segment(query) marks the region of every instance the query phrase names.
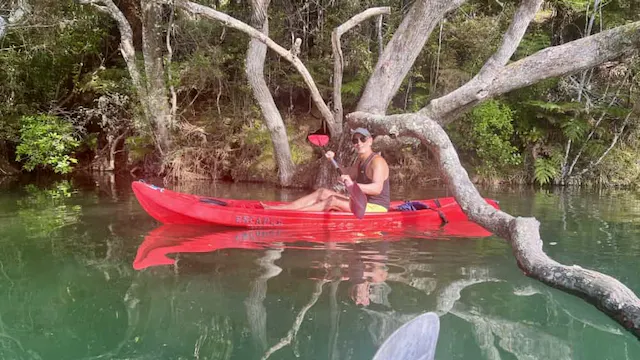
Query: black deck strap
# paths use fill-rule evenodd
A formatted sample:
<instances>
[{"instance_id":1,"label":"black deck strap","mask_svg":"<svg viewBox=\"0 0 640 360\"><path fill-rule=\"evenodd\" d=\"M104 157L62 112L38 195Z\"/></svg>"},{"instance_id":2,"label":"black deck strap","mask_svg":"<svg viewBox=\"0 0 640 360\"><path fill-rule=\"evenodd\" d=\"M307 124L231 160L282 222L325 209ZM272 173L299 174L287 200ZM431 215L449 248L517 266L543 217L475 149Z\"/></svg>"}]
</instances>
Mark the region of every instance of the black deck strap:
<instances>
[{"instance_id":1,"label":"black deck strap","mask_svg":"<svg viewBox=\"0 0 640 360\"><path fill-rule=\"evenodd\" d=\"M199 201L205 203L218 205L223 206L228 206L228 204L226 202L219 200L211 198L200 198Z\"/></svg>"},{"instance_id":2,"label":"black deck strap","mask_svg":"<svg viewBox=\"0 0 640 360\"><path fill-rule=\"evenodd\" d=\"M434 201L435 205L439 208L442 207L442 206L438 198L435 198Z\"/></svg>"},{"instance_id":3,"label":"black deck strap","mask_svg":"<svg viewBox=\"0 0 640 360\"><path fill-rule=\"evenodd\" d=\"M448 220L443 212L439 210L435 209L435 212L436 210L438 214L443 223L443 224L447 224L448 222Z\"/></svg>"}]
</instances>

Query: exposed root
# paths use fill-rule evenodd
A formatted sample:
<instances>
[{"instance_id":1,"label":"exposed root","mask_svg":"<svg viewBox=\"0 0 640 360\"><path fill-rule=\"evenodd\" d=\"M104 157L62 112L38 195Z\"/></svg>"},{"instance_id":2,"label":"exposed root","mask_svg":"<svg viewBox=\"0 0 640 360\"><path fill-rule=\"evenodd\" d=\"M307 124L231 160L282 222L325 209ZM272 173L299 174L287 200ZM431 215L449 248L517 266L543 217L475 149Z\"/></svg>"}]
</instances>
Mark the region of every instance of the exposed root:
<instances>
[{"instance_id":1,"label":"exposed root","mask_svg":"<svg viewBox=\"0 0 640 360\"><path fill-rule=\"evenodd\" d=\"M165 174L166 179L172 181L185 181L218 179L224 176L223 172L228 166L228 161L229 153L223 149L217 148L184 147L176 150L169 154L162 166L161 172Z\"/></svg>"}]
</instances>

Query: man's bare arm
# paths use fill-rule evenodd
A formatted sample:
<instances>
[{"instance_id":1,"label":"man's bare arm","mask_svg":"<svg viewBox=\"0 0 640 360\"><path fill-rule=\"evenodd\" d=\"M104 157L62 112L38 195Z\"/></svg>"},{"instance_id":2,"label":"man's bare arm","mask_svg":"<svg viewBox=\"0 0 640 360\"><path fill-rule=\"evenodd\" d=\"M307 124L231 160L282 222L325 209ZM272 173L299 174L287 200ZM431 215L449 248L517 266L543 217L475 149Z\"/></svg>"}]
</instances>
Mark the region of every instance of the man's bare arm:
<instances>
[{"instance_id":1,"label":"man's bare arm","mask_svg":"<svg viewBox=\"0 0 640 360\"><path fill-rule=\"evenodd\" d=\"M388 178L389 172L388 166L385 160L379 157L373 160L371 165L373 173L372 180L372 184L362 184L358 183L358 185L365 194L370 195L378 195L382 192L384 181Z\"/></svg>"}]
</instances>

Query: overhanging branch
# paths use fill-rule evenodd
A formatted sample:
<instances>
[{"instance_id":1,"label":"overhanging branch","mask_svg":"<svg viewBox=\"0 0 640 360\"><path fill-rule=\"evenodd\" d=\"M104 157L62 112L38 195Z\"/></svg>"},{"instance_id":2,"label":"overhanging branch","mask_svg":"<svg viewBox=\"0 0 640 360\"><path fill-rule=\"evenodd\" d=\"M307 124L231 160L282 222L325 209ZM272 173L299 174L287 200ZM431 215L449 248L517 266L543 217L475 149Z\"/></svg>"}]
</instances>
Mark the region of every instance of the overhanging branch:
<instances>
[{"instance_id":1,"label":"overhanging branch","mask_svg":"<svg viewBox=\"0 0 640 360\"><path fill-rule=\"evenodd\" d=\"M140 99L144 111L149 119L149 111L147 101L147 93L145 84L143 83L141 75L135 60L135 49L133 43L133 32L130 24L122 12L112 0L79 0L79 4L86 4L91 5L98 10L107 14L116 21L120 34L120 50L127 66L128 71Z\"/></svg>"},{"instance_id":2,"label":"overhanging branch","mask_svg":"<svg viewBox=\"0 0 640 360\"><path fill-rule=\"evenodd\" d=\"M387 116L358 112L347 115L347 120L351 126L367 125L373 134L382 135L394 131L400 135L416 137L429 147L436 156L449 188L469 219L477 223L506 240L511 246L518 265L527 276L537 279L546 284L585 299L614 319L640 339L640 299L626 286L614 278L595 271L584 269L577 265L571 266L562 265L548 257L542 249L543 245L539 230L539 222L534 218L515 217L505 212L495 209L486 203L468 177L448 136L444 130L435 120L419 114L406 114Z\"/></svg>"},{"instance_id":3,"label":"overhanging branch","mask_svg":"<svg viewBox=\"0 0 640 360\"><path fill-rule=\"evenodd\" d=\"M313 101L321 112L323 117L329 126L332 137L340 137L342 128L337 126L335 122L331 111L324 101L310 73L300 59L290 51L283 48L267 36L249 25L228 15L203 5L184 0L175 0L177 6L195 15L201 15L208 18L222 22L225 26L233 28L242 32L266 44L272 50L292 64L301 75L306 84L310 90Z\"/></svg>"},{"instance_id":4,"label":"overhanging branch","mask_svg":"<svg viewBox=\"0 0 640 360\"><path fill-rule=\"evenodd\" d=\"M491 76L481 79L479 75L460 88L445 96L434 100L427 106L420 110L420 114L436 119L441 124L446 124L454 120L456 115L477 103L505 93L537 83L543 80L567 75L591 68L602 63L637 50L640 46L640 21L602 32L561 45L544 49L534 54L491 72Z\"/></svg>"},{"instance_id":5,"label":"overhanging branch","mask_svg":"<svg viewBox=\"0 0 640 360\"><path fill-rule=\"evenodd\" d=\"M496 52L488 59L479 73L466 84L448 94L437 99L432 100L427 107L423 108L419 113L434 118L442 119L447 122L455 119L456 115L463 111L470 105L491 95L485 90L497 76L499 72L507 63L519 45L530 23L534 18L536 13L540 7L542 0L522 0L521 4L515 13L513 21L503 37L503 42Z\"/></svg>"},{"instance_id":6,"label":"overhanging branch","mask_svg":"<svg viewBox=\"0 0 640 360\"><path fill-rule=\"evenodd\" d=\"M343 75L343 56L341 48L340 39L342 35L360 23L371 17L377 16L381 16L385 14L390 14L390 7L378 7L368 9L354 16L343 24L335 28L332 33L332 48L334 56L333 96L333 113L336 124L341 127L343 115L343 107L341 97L341 91Z\"/></svg>"}]
</instances>

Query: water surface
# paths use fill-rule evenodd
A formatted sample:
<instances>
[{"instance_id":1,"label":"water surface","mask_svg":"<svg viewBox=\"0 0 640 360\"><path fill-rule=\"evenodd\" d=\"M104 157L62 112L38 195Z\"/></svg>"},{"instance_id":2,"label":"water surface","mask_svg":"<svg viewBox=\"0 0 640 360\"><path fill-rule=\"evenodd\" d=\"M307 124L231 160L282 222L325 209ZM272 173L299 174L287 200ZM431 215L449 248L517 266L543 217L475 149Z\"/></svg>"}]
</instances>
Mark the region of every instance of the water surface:
<instances>
[{"instance_id":1,"label":"water surface","mask_svg":"<svg viewBox=\"0 0 640 360\"><path fill-rule=\"evenodd\" d=\"M370 359L390 332L418 314L432 310L440 315L441 327L436 359L640 359L640 342L613 321L586 302L525 277L517 267L508 245L498 237L464 238L441 234L415 234L391 238L383 234L330 234L307 236L201 227L160 226L141 209L129 188L129 178L111 183L77 180L7 185L0 195L0 359ZM503 209L517 215L538 217L547 253L558 261L599 270L620 279L636 293L640 293L638 257L640 253L640 200L634 192L617 191L587 192L576 191L486 190L482 194L499 200ZM177 189L211 196L290 200L303 193L249 184L202 184L183 185ZM393 194L399 199L448 196L446 189L414 189Z\"/></svg>"}]
</instances>

